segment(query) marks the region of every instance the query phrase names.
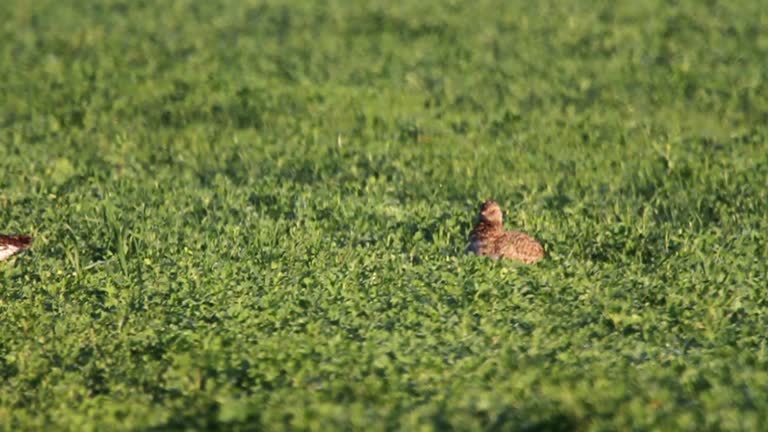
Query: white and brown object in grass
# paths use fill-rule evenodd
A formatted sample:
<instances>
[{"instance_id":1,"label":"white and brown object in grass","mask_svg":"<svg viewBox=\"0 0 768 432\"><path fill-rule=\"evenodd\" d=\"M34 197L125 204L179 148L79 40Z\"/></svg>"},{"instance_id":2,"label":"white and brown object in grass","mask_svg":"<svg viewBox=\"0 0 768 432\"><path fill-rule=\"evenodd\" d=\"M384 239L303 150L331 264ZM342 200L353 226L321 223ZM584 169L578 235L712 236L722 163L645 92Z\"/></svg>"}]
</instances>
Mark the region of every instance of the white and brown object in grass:
<instances>
[{"instance_id":1,"label":"white and brown object in grass","mask_svg":"<svg viewBox=\"0 0 768 432\"><path fill-rule=\"evenodd\" d=\"M502 225L502 212L499 206L495 201L490 200L483 203L480 209L477 222L469 237L469 244L467 251L482 256L488 256L494 259L503 258L521 261L527 264L533 264L544 257L544 249L538 241L525 233L514 231L505 231Z\"/></svg>"},{"instance_id":2,"label":"white and brown object in grass","mask_svg":"<svg viewBox=\"0 0 768 432\"><path fill-rule=\"evenodd\" d=\"M25 235L4 235L0 234L0 261L5 260L17 253L29 247L32 242L32 237Z\"/></svg>"}]
</instances>

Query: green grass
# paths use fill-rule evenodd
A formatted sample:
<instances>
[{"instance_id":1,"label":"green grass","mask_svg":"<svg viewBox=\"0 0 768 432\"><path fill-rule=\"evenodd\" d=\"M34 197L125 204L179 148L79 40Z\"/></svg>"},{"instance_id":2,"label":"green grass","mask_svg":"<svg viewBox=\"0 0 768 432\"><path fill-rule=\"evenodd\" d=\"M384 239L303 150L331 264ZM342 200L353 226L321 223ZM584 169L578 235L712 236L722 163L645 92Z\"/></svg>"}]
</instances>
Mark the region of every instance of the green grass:
<instances>
[{"instance_id":1,"label":"green grass","mask_svg":"<svg viewBox=\"0 0 768 432\"><path fill-rule=\"evenodd\" d=\"M0 265L0 430L577 430L765 430L768 413L768 47L768 11L761 0L612 2L444 1L174 1L5 0L0 7L0 230L34 234L32 251ZM507 212L506 223L542 239L548 259L530 268L462 254L480 201L495 197Z\"/></svg>"}]
</instances>

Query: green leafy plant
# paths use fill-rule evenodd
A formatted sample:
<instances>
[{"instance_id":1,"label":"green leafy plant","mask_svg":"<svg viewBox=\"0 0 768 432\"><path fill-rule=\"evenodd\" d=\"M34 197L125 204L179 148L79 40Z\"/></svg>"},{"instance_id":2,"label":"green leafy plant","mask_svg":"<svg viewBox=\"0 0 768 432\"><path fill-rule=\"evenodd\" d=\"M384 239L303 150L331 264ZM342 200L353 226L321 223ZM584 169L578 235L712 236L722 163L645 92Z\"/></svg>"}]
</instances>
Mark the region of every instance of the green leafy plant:
<instances>
[{"instance_id":1,"label":"green leafy plant","mask_svg":"<svg viewBox=\"0 0 768 432\"><path fill-rule=\"evenodd\" d=\"M0 228L37 237L31 250L0 266L0 430L764 430L768 409L765 315L768 173L765 9L762 1L538 2L406 2L192 1L161 2L0 1ZM463 254L479 203L494 197L505 211L507 226L533 234L545 244L548 258L531 268Z\"/></svg>"}]
</instances>

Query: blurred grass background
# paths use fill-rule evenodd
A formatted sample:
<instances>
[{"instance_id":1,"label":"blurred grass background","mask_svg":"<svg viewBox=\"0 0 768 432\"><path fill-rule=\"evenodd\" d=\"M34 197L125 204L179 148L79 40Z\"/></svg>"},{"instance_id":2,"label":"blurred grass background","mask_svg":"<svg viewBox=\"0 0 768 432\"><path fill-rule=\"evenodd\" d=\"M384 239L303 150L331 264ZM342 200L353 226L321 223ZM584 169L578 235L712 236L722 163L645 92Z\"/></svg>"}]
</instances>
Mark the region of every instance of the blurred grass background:
<instances>
[{"instance_id":1,"label":"blurred grass background","mask_svg":"<svg viewBox=\"0 0 768 432\"><path fill-rule=\"evenodd\" d=\"M766 342L766 282L768 66L768 14L760 1L537 2L449 1L438 2L146 1L9 0L0 6L0 229L36 235L33 251L0 268L0 425L11 430L298 430L762 430L768 410ZM493 197L505 208L507 224L543 239L550 257L539 265L527 268L462 255L479 201Z\"/></svg>"}]
</instances>

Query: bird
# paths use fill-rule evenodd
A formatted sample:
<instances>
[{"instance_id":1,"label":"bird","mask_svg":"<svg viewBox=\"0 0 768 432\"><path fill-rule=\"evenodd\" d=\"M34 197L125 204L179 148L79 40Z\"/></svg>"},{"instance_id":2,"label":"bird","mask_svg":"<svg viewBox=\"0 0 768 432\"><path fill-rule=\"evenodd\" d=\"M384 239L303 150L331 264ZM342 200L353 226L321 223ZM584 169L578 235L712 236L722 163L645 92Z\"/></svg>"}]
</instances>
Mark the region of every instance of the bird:
<instances>
[{"instance_id":1,"label":"bird","mask_svg":"<svg viewBox=\"0 0 768 432\"><path fill-rule=\"evenodd\" d=\"M0 261L6 260L15 254L29 247L33 240L31 236L25 235L6 235L0 234Z\"/></svg>"},{"instance_id":2,"label":"bird","mask_svg":"<svg viewBox=\"0 0 768 432\"><path fill-rule=\"evenodd\" d=\"M478 256L488 256L495 260L501 258L505 258L520 261L526 264L532 264L544 258L544 248L536 239L522 232L514 231L505 231L502 224L503 215L499 204L492 200L487 200L480 207L477 222L470 234L468 246L466 252L472 252Z\"/></svg>"}]
</instances>

